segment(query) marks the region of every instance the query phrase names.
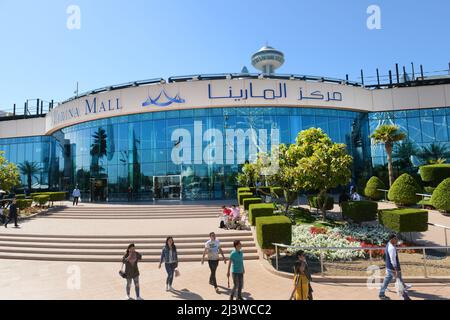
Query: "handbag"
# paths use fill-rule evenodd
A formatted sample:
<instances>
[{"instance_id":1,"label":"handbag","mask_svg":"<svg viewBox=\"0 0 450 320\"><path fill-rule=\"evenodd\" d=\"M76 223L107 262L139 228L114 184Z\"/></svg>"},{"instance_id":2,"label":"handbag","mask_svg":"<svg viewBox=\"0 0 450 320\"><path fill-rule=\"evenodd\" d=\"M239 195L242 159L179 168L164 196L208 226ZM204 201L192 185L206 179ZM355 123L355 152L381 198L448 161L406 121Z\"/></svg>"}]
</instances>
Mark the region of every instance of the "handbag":
<instances>
[{"instance_id":1,"label":"handbag","mask_svg":"<svg viewBox=\"0 0 450 320\"><path fill-rule=\"evenodd\" d=\"M399 279L401 278L397 278L396 281L395 286L397 293L399 296L403 296L405 292L405 288L401 280Z\"/></svg>"},{"instance_id":2,"label":"handbag","mask_svg":"<svg viewBox=\"0 0 450 320\"><path fill-rule=\"evenodd\" d=\"M123 278L125 278L123 279L127 278L127 276L124 270L123 271L123 267L125 264L123 263L120 270L119 271L119 275Z\"/></svg>"},{"instance_id":3,"label":"handbag","mask_svg":"<svg viewBox=\"0 0 450 320\"><path fill-rule=\"evenodd\" d=\"M180 276L180 272L177 268L174 273L175 277L179 277Z\"/></svg>"}]
</instances>

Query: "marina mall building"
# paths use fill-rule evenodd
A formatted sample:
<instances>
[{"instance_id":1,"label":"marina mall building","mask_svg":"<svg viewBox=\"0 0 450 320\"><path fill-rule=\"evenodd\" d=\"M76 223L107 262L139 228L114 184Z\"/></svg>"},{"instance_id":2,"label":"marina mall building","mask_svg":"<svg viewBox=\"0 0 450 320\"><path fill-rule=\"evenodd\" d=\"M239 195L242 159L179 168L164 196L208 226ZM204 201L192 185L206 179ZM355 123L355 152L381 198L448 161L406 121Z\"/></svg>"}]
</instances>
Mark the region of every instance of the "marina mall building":
<instances>
[{"instance_id":1,"label":"marina mall building","mask_svg":"<svg viewBox=\"0 0 450 320\"><path fill-rule=\"evenodd\" d=\"M231 199L235 197L236 177L245 161L254 161L258 152L270 151L277 144L294 142L299 132L310 127L320 127L336 142L345 143L354 159L354 179L371 172L372 167L385 164L384 146L372 144L369 136L381 123L395 123L408 135L408 139L419 147L435 142L450 146L450 76L426 77L422 74L411 77L397 73L385 84L369 85L331 78L276 74L275 70L285 62L282 52L266 46L252 56L252 65L262 73L249 73L246 68L238 74L200 75L140 81L93 90L57 104L50 103L45 111L42 100L32 107L26 103L23 112L0 112L0 147L9 161L19 165L27 162L35 168L32 175L32 188L70 191L78 184L84 201L125 201L131 186L134 200L175 199L192 200L219 199ZM27 186L27 177L22 175L23 188Z\"/></svg>"}]
</instances>

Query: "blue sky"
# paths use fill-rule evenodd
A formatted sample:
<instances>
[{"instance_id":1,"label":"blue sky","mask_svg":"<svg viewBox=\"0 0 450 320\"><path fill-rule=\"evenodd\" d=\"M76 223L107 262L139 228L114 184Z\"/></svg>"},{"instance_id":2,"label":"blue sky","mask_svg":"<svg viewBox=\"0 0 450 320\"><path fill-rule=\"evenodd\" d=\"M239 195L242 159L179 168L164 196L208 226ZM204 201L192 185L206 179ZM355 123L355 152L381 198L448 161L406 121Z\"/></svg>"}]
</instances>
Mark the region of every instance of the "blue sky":
<instances>
[{"instance_id":1,"label":"blue sky","mask_svg":"<svg viewBox=\"0 0 450 320\"><path fill-rule=\"evenodd\" d=\"M72 96L78 80L81 92L108 85L149 78L206 73L239 72L245 64L251 72L250 56L267 42L285 53L286 62L279 72L344 78L347 72L355 81L361 68L373 76L377 67L385 74L397 63L410 66L411 62L424 65L426 71L447 70L450 59L450 25L448 21L450 1L444 0L411 1L401 0L348 0L344 1L330 0L315 1L297 0L268 1L264 0L163 0L121 0L44 0L38 1L0 0L0 109L10 109L13 103L20 105L28 98L54 99L60 101ZM382 30L369 30L366 25L368 5L380 5ZM65 26L68 16L66 12L68 5L78 5L81 10L81 30L70 30Z\"/></svg>"}]
</instances>

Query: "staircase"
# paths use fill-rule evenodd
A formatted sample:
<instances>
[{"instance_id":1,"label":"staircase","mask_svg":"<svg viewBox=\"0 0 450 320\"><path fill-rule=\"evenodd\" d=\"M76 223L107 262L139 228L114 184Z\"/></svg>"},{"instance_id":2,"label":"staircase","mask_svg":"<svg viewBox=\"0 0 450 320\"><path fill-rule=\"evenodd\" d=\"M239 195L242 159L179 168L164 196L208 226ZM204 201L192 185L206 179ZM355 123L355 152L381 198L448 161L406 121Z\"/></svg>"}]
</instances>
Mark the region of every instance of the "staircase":
<instances>
[{"instance_id":1,"label":"staircase","mask_svg":"<svg viewBox=\"0 0 450 320\"><path fill-rule=\"evenodd\" d=\"M120 262L129 244L134 242L137 251L143 255L143 262L159 262L161 251L166 239L166 235L157 234L157 224L164 223L163 219L180 219L180 229L172 232L176 245L180 262L195 261L201 262L205 242L209 239L209 234L189 234L189 230L182 230L183 222L190 219L207 218L211 220L202 220L200 222L217 226L219 209L215 207L202 205L172 205L160 206L156 205L122 206L84 206L66 208L39 216L40 223L46 223L46 219L69 219L60 221L61 225L74 223L72 219L82 219L76 224L90 224L92 219L109 219L104 222L119 219L123 225L124 233L107 235L103 234L67 234L54 232L47 234L12 232L0 233L0 259L88 262ZM224 230L216 233L226 257L228 257L233 247L233 241L238 239L242 242L245 260L255 260L260 259L251 231ZM140 223L136 220L159 219L159 221L148 221L149 227L149 235L141 235L127 234L126 221L132 219L131 223Z\"/></svg>"}]
</instances>

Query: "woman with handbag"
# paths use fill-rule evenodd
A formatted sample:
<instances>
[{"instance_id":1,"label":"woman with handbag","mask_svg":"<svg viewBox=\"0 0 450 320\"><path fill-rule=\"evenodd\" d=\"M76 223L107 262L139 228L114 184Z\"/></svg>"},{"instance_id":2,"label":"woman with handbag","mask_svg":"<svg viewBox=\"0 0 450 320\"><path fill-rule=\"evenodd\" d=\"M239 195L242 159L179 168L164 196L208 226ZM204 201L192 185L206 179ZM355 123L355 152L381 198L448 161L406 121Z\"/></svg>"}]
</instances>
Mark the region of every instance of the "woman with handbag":
<instances>
[{"instance_id":1,"label":"woman with handbag","mask_svg":"<svg viewBox=\"0 0 450 320\"><path fill-rule=\"evenodd\" d=\"M119 273L122 277L126 279L127 283L126 286L127 300L133 300L130 295L131 285L132 280L135 286L136 298L138 300L144 300L140 297L139 276L138 261L142 259L142 255L135 250L135 244L130 244L127 249L126 254L123 256L122 263L123 261L122 268ZM122 270L125 265L125 271Z\"/></svg>"},{"instance_id":2,"label":"woman with handbag","mask_svg":"<svg viewBox=\"0 0 450 320\"><path fill-rule=\"evenodd\" d=\"M160 261L158 268L161 268L161 265L164 261L167 274L166 285L166 291L170 291L174 290L172 286L174 275L178 277L179 273L177 269L178 265L178 261L177 250L174 241L172 237L167 237L165 244L162 250Z\"/></svg>"}]
</instances>

